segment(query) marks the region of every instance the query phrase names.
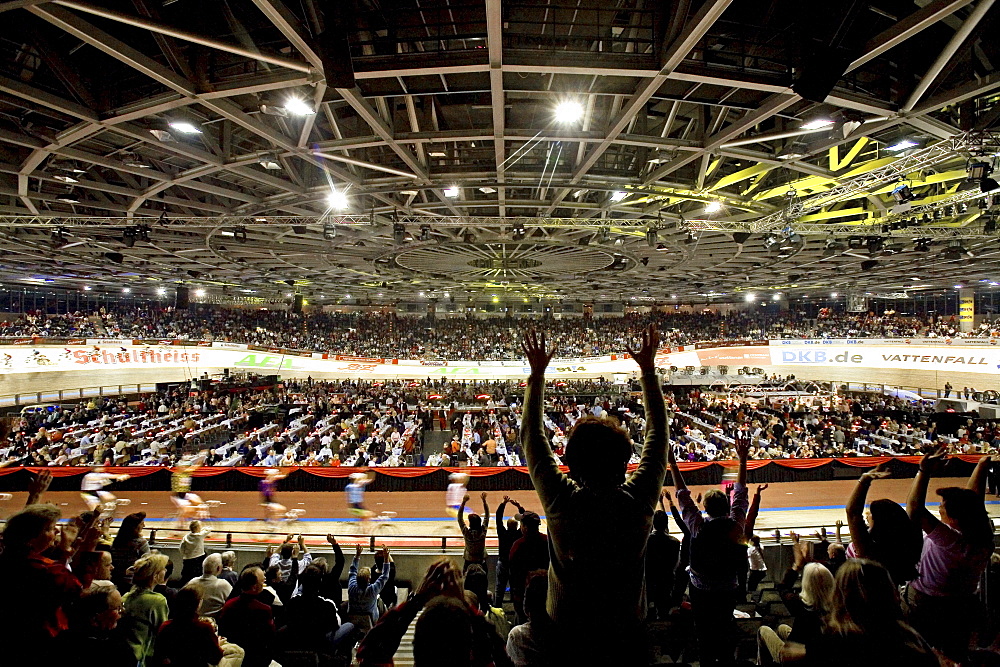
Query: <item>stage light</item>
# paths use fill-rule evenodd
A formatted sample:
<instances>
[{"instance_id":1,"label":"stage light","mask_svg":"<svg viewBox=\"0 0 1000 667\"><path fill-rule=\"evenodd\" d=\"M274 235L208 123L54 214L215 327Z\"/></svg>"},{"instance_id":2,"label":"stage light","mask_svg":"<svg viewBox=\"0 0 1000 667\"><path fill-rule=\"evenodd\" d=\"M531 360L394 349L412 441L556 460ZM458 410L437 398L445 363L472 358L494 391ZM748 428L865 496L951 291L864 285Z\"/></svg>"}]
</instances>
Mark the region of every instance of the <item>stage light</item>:
<instances>
[{"instance_id":1,"label":"stage light","mask_svg":"<svg viewBox=\"0 0 1000 667\"><path fill-rule=\"evenodd\" d=\"M422 224L420 228L420 234L419 239L422 243L430 240L431 230L430 226L426 224Z\"/></svg>"},{"instance_id":2,"label":"stage light","mask_svg":"<svg viewBox=\"0 0 1000 667\"><path fill-rule=\"evenodd\" d=\"M658 243L658 235L656 229L647 229L646 234L646 241L648 246L652 248L656 248Z\"/></svg>"},{"instance_id":3,"label":"stage light","mask_svg":"<svg viewBox=\"0 0 1000 667\"><path fill-rule=\"evenodd\" d=\"M173 129L184 134L199 134L203 132L200 129L192 123L188 121L173 121L168 124Z\"/></svg>"},{"instance_id":4,"label":"stage light","mask_svg":"<svg viewBox=\"0 0 1000 667\"><path fill-rule=\"evenodd\" d=\"M514 241L522 241L525 237L525 229L523 223L517 221L512 227L512 237Z\"/></svg>"},{"instance_id":5,"label":"stage light","mask_svg":"<svg viewBox=\"0 0 1000 667\"><path fill-rule=\"evenodd\" d=\"M834 125L834 121L826 118L817 118L804 123L800 128L804 130L819 130Z\"/></svg>"},{"instance_id":6,"label":"stage light","mask_svg":"<svg viewBox=\"0 0 1000 667\"><path fill-rule=\"evenodd\" d=\"M611 202L617 203L622 201L628 197L628 193L624 191L614 191L609 198Z\"/></svg>"},{"instance_id":7,"label":"stage light","mask_svg":"<svg viewBox=\"0 0 1000 667\"><path fill-rule=\"evenodd\" d=\"M69 184L75 184L80 182L77 179L65 174L58 174L53 176L53 179L59 181Z\"/></svg>"},{"instance_id":8,"label":"stage light","mask_svg":"<svg viewBox=\"0 0 1000 667\"><path fill-rule=\"evenodd\" d=\"M393 223L393 238L396 243L401 243L405 242L406 238L406 230L404 225L400 223Z\"/></svg>"},{"instance_id":9,"label":"stage light","mask_svg":"<svg viewBox=\"0 0 1000 667\"><path fill-rule=\"evenodd\" d=\"M159 296L164 296L166 293L166 289L163 287L158 287L156 290L156 294Z\"/></svg>"},{"instance_id":10,"label":"stage light","mask_svg":"<svg viewBox=\"0 0 1000 667\"><path fill-rule=\"evenodd\" d=\"M967 167L967 180L971 182L978 182L990 175L994 171L990 163L984 161L970 162Z\"/></svg>"},{"instance_id":11,"label":"stage light","mask_svg":"<svg viewBox=\"0 0 1000 667\"><path fill-rule=\"evenodd\" d=\"M91 291L92 289L92 287L90 286L84 286L83 289L85 291Z\"/></svg>"},{"instance_id":12,"label":"stage light","mask_svg":"<svg viewBox=\"0 0 1000 667\"><path fill-rule=\"evenodd\" d=\"M325 196L329 207L335 210L346 210L349 206L349 201L345 192L333 190Z\"/></svg>"},{"instance_id":13,"label":"stage light","mask_svg":"<svg viewBox=\"0 0 1000 667\"><path fill-rule=\"evenodd\" d=\"M705 207L705 212L709 214L719 212L723 207L722 203L718 201L710 201Z\"/></svg>"},{"instance_id":14,"label":"stage light","mask_svg":"<svg viewBox=\"0 0 1000 667\"><path fill-rule=\"evenodd\" d=\"M444 196L450 198L458 198L460 195L460 191L459 187L455 186L450 186L443 191Z\"/></svg>"},{"instance_id":15,"label":"stage light","mask_svg":"<svg viewBox=\"0 0 1000 667\"><path fill-rule=\"evenodd\" d=\"M885 148L886 151L893 152L898 152L918 145L917 142L907 139L903 139L892 145Z\"/></svg>"},{"instance_id":16,"label":"stage light","mask_svg":"<svg viewBox=\"0 0 1000 667\"><path fill-rule=\"evenodd\" d=\"M570 124L578 121L584 116L584 108L579 102L571 100L566 100L557 105L554 112L556 121L563 124Z\"/></svg>"},{"instance_id":17,"label":"stage light","mask_svg":"<svg viewBox=\"0 0 1000 667\"><path fill-rule=\"evenodd\" d=\"M308 103L299 97L291 96L286 99L283 108L289 113L296 115L312 115L316 113L315 109Z\"/></svg>"},{"instance_id":18,"label":"stage light","mask_svg":"<svg viewBox=\"0 0 1000 667\"><path fill-rule=\"evenodd\" d=\"M127 294L131 293L131 288L127 287L123 287L122 289L122 293Z\"/></svg>"},{"instance_id":19,"label":"stage light","mask_svg":"<svg viewBox=\"0 0 1000 667\"><path fill-rule=\"evenodd\" d=\"M199 298L203 298L206 294L206 290L204 289L197 289L195 292L195 296Z\"/></svg>"},{"instance_id":20,"label":"stage light","mask_svg":"<svg viewBox=\"0 0 1000 667\"><path fill-rule=\"evenodd\" d=\"M747 293L745 296L745 301L749 303L754 302L756 299L756 295L753 293Z\"/></svg>"},{"instance_id":21,"label":"stage light","mask_svg":"<svg viewBox=\"0 0 1000 667\"><path fill-rule=\"evenodd\" d=\"M914 200L916 197L909 186L910 185L904 183L897 186L892 190L891 195L896 202L902 204Z\"/></svg>"}]
</instances>

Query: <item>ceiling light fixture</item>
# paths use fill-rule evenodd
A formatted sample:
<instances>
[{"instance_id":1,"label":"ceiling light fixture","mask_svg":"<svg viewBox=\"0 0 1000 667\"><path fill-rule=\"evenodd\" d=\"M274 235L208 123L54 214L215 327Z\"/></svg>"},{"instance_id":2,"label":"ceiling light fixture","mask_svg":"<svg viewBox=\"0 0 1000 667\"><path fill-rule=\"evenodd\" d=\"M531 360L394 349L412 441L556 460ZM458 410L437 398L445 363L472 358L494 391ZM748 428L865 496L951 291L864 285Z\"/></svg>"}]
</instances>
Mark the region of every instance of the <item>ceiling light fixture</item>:
<instances>
[{"instance_id":1,"label":"ceiling light fixture","mask_svg":"<svg viewBox=\"0 0 1000 667\"><path fill-rule=\"evenodd\" d=\"M326 200L331 209L338 210L344 210L350 207L349 200L345 192L334 189L329 193L327 195Z\"/></svg>"},{"instance_id":2,"label":"ceiling light fixture","mask_svg":"<svg viewBox=\"0 0 1000 667\"><path fill-rule=\"evenodd\" d=\"M450 198L458 198L460 195L460 190L458 186L453 186L446 188L443 192L444 196Z\"/></svg>"},{"instance_id":3,"label":"ceiling light fixture","mask_svg":"<svg viewBox=\"0 0 1000 667\"><path fill-rule=\"evenodd\" d=\"M723 207L722 203L716 200L714 200L707 203L705 207L705 213L715 213L720 211Z\"/></svg>"},{"instance_id":4,"label":"ceiling light fixture","mask_svg":"<svg viewBox=\"0 0 1000 667\"><path fill-rule=\"evenodd\" d=\"M611 202L617 203L622 201L628 197L628 193L624 191L613 191L609 198Z\"/></svg>"},{"instance_id":5,"label":"ceiling light fixture","mask_svg":"<svg viewBox=\"0 0 1000 667\"><path fill-rule=\"evenodd\" d=\"M834 121L827 118L817 118L804 123L800 128L804 130L818 130L834 125Z\"/></svg>"},{"instance_id":6,"label":"ceiling light fixture","mask_svg":"<svg viewBox=\"0 0 1000 667\"><path fill-rule=\"evenodd\" d=\"M197 289L195 292L195 296L199 298L203 298L206 294L206 290L204 289Z\"/></svg>"},{"instance_id":7,"label":"ceiling light fixture","mask_svg":"<svg viewBox=\"0 0 1000 667\"><path fill-rule=\"evenodd\" d=\"M199 134L203 131L189 121L172 121L168 123L170 127L178 132L185 134Z\"/></svg>"},{"instance_id":8,"label":"ceiling light fixture","mask_svg":"<svg viewBox=\"0 0 1000 667\"><path fill-rule=\"evenodd\" d=\"M918 145L917 142L907 139L903 139L892 145L885 148L886 151L893 152L898 152Z\"/></svg>"},{"instance_id":9,"label":"ceiling light fixture","mask_svg":"<svg viewBox=\"0 0 1000 667\"><path fill-rule=\"evenodd\" d=\"M289 113L302 116L307 115L312 115L316 113L315 109L311 105L301 98L294 96L293 95L285 100L284 109Z\"/></svg>"},{"instance_id":10,"label":"ceiling light fixture","mask_svg":"<svg viewBox=\"0 0 1000 667\"><path fill-rule=\"evenodd\" d=\"M566 100L557 105L554 112L556 121L562 124L570 124L578 121L584 116L584 109L581 103L574 100Z\"/></svg>"},{"instance_id":11,"label":"ceiling light fixture","mask_svg":"<svg viewBox=\"0 0 1000 667\"><path fill-rule=\"evenodd\" d=\"M53 176L53 179L59 181L70 184L75 184L80 182L77 179L65 174L58 174Z\"/></svg>"},{"instance_id":12,"label":"ceiling light fixture","mask_svg":"<svg viewBox=\"0 0 1000 667\"><path fill-rule=\"evenodd\" d=\"M280 164L275 157L268 157L260 159L259 163L261 166L268 170L281 170L282 168Z\"/></svg>"}]
</instances>

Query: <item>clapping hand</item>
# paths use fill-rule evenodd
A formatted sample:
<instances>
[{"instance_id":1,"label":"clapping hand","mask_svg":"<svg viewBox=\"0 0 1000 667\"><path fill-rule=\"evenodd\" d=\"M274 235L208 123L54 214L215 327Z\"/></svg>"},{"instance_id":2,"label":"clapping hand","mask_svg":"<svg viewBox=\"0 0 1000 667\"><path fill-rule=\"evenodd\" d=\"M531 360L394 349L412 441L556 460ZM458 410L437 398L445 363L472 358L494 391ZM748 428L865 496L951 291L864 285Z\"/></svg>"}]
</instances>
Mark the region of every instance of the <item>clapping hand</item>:
<instances>
[{"instance_id":1,"label":"clapping hand","mask_svg":"<svg viewBox=\"0 0 1000 667\"><path fill-rule=\"evenodd\" d=\"M932 474L943 465L947 452L947 447L942 445L925 455L921 460L919 466L920 471L930 474Z\"/></svg>"},{"instance_id":2,"label":"clapping hand","mask_svg":"<svg viewBox=\"0 0 1000 667\"><path fill-rule=\"evenodd\" d=\"M360 543L356 545L355 558L357 560L359 560L361 556L362 550L362 546Z\"/></svg>"}]
</instances>

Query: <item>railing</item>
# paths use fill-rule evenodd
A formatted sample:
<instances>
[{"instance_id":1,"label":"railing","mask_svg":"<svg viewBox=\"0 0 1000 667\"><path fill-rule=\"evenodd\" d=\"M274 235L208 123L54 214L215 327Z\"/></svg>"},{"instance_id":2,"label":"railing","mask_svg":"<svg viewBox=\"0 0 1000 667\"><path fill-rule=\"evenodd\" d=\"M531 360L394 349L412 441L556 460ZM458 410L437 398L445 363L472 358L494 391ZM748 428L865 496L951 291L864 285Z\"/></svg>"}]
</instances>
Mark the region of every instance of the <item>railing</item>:
<instances>
[{"instance_id":1,"label":"railing","mask_svg":"<svg viewBox=\"0 0 1000 667\"><path fill-rule=\"evenodd\" d=\"M81 400L89 398L148 393L156 392L156 383L141 383L139 384L108 385L70 389L18 393L6 396L0 396L0 407L13 407L17 406Z\"/></svg>"}]
</instances>

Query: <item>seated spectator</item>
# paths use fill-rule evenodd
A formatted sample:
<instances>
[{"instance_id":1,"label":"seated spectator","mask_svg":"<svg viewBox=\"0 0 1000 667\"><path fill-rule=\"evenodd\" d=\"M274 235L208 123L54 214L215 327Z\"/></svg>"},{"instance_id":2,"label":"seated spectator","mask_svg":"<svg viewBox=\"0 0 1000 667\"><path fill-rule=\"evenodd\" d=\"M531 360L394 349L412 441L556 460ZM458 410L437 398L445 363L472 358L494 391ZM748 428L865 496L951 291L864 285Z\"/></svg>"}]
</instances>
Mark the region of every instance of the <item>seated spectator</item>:
<instances>
[{"instance_id":1,"label":"seated spectator","mask_svg":"<svg viewBox=\"0 0 1000 667\"><path fill-rule=\"evenodd\" d=\"M481 516L472 512L468 518L468 526L465 520L465 507L471 497L467 494L464 495L457 514L457 521L465 541L465 570L472 564L484 565L486 560L486 537L488 533L489 517L489 507L487 501L487 495L484 491L481 496L485 513Z\"/></svg>"},{"instance_id":2,"label":"seated spectator","mask_svg":"<svg viewBox=\"0 0 1000 667\"><path fill-rule=\"evenodd\" d=\"M10 517L3 530L3 551L0 555L0 570L6 574L4 592L9 604L0 605L0 625L7 636L44 654L50 647L53 638L68 627L67 610L80 595L81 589L79 581L67 569L65 564L45 557L43 553L53 545L57 537L57 522L61 517L61 511L51 504L32 504Z\"/></svg>"},{"instance_id":3,"label":"seated spectator","mask_svg":"<svg viewBox=\"0 0 1000 667\"><path fill-rule=\"evenodd\" d=\"M507 639L506 650L515 667L542 667L556 663L554 655L559 649L553 640L554 629L546 611L546 601L548 586L548 576L546 570L537 570L528 574L524 597L524 607L528 621L511 629Z\"/></svg>"},{"instance_id":4,"label":"seated spectator","mask_svg":"<svg viewBox=\"0 0 1000 667\"><path fill-rule=\"evenodd\" d=\"M75 570L83 591L96 584L111 583L111 574L113 569L111 553L107 551L87 551L79 554L76 564Z\"/></svg>"},{"instance_id":5,"label":"seated spectator","mask_svg":"<svg viewBox=\"0 0 1000 667\"><path fill-rule=\"evenodd\" d=\"M850 656L851 665L862 667L884 667L888 665L904 665L915 667L938 667L940 663L930 645L910 626L904 622L898 591L886 568L877 562L863 559L850 559L840 569L836 577L833 613L819 638L805 650L801 650L788 658L804 658L812 665L823 667L842 666L845 656Z\"/></svg>"},{"instance_id":6,"label":"seated spectator","mask_svg":"<svg viewBox=\"0 0 1000 667\"><path fill-rule=\"evenodd\" d=\"M377 621L380 615L377 603L379 599L379 594L389 577L393 566L393 562L387 547L383 546L387 566L380 577L375 581L371 582L371 570L367 567L359 567L362 548L360 544L356 546L356 552L349 571L348 584L348 615L369 615L373 624Z\"/></svg>"},{"instance_id":7,"label":"seated spectator","mask_svg":"<svg viewBox=\"0 0 1000 667\"><path fill-rule=\"evenodd\" d=\"M203 605L200 588L187 586L177 592L170 613L170 618L161 625L157 637L153 664L190 667L205 667L218 664L224 655L213 626L208 622L199 618L199 606Z\"/></svg>"},{"instance_id":8,"label":"seated spectator","mask_svg":"<svg viewBox=\"0 0 1000 667\"><path fill-rule=\"evenodd\" d=\"M423 619L432 602L437 606L447 606L448 611L437 611L432 614L428 623L416 627L414 637L414 663L419 667L437 667L447 665L494 665L500 667L510 664L502 645L482 615L468 605L463 590L462 572L452 560L446 558L437 561L429 567L423 580L408 600L387 611L367 634L357 650L357 660L360 667L390 665L404 634L417 615L424 611Z\"/></svg>"},{"instance_id":9,"label":"seated spectator","mask_svg":"<svg viewBox=\"0 0 1000 667\"><path fill-rule=\"evenodd\" d=\"M201 604L200 614L207 616L214 616L226 602L232 590L232 586L225 580L218 577L222 571L222 558L220 554L214 553L204 559L202 568L203 572L202 576L196 578L187 583L185 588L198 588Z\"/></svg>"},{"instance_id":10,"label":"seated spectator","mask_svg":"<svg viewBox=\"0 0 1000 667\"><path fill-rule=\"evenodd\" d=\"M531 332L526 335L522 345L531 369L526 385L521 436L530 475L547 517L551 557L547 603L548 614L564 634L561 644L569 660L595 664L639 664L646 659L642 595L644 554L653 514L665 474L667 449L666 410L654 361L660 338L653 325L643 333L641 349L630 354L640 367L646 416L646 438L637 470L626 480L624 472L633 452L629 433L612 421L590 417L578 420L569 435L564 456L570 475L562 473L543 430L544 372L556 349L546 349L545 336ZM594 586L608 572L615 572L616 585L605 588L601 597L601 613L593 612ZM600 539L595 539L593 526L600 526Z\"/></svg>"},{"instance_id":11,"label":"seated spectator","mask_svg":"<svg viewBox=\"0 0 1000 667\"><path fill-rule=\"evenodd\" d=\"M221 553L223 569L219 577L229 582L233 589L237 589L238 578L238 574L234 569L236 562L236 555L234 551L226 551Z\"/></svg>"},{"instance_id":12,"label":"seated spectator","mask_svg":"<svg viewBox=\"0 0 1000 667\"><path fill-rule=\"evenodd\" d=\"M151 554L138 559L131 569L132 588L123 598L124 610L120 624L126 640L140 666L144 666L154 653L157 631L169 615L166 597L153 591L154 586L165 583L166 566L169 561L167 556L160 554Z\"/></svg>"},{"instance_id":13,"label":"seated spectator","mask_svg":"<svg viewBox=\"0 0 1000 667\"><path fill-rule=\"evenodd\" d=\"M895 584L902 585L915 577L922 544L919 530L909 519L904 509L896 502L886 499L875 500L870 504L871 526L864 521L863 511L867 493L872 481L888 477L890 473L877 468L861 475L846 506L847 519L852 541L845 554L850 558L866 558L882 563L888 570Z\"/></svg>"},{"instance_id":14,"label":"seated spectator","mask_svg":"<svg viewBox=\"0 0 1000 667\"><path fill-rule=\"evenodd\" d=\"M985 507L985 478L991 457L982 457L965 488L953 487L940 488L936 492L941 499L939 520L926 509L925 502L929 479L943 459L944 451L939 450L923 457L917 474L912 483L907 506L909 515L925 534L918 575L906 589L907 619L934 647L956 662L965 661L971 635L983 613L982 606L976 595L981 578L990 562L994 549L993 527Z\"/></svg>"},{"instance_id":15,"label":"seated spectator","mask_svg":"<svg viewBox=\"0 0 1000 667\"><path fill-rule=\"evenodd\" d=\"M466 572L464 586L466 593L471 593L475 598L475 605L503 642L506 642L510 629L510 625L502 608L493 607L488 589L488 576L484 568L477 565L471 565Z\"/></svg>"},{"instance_id":16,"label":"seated spectator","mask_svg":"<svg viewBox=\"0 0 1000 667\"><path fill-rule=\"evenodd\" d=\"M793 620L792 626L781 624L775 629L765 626L760 627L759 638L764 648L759 648L759 665L781 663L786 656L790 662L795 655L807 650L820 638L823 628L828 624L833 608L834 577L824 565L810 562L809 545L793 533L793 563L776 587ZM796 593L793 587L800 573L803 575L801 593ZM787 642L797 645L785 655L784 649Z\"/></svg>"},{"instance_id":17,"label":"seated spectator","mask_svg":"<svg viewBox=\"0 0 1000 667\"><path fill-rule=\"evenodd\" d=\"M207 528L203 529L200 521L194 520L189 523L189 532L185 534L179 546L179 554L182 559L181 581L185 584L202 573L202 564L206 554L204 545L205 537L212 532Z\"/></svg>"},{"instance_id":18,"label":"seated spectator","mask_svg":"<svg viewBox=\"0 0 1000 667\"><path fill-rule=\"evenodd\" d=\"M219 634L229 641L243 648L245 655L243 663L246 667L268 667L272 660L275 629L271 607L258 599L264 588L264 573L258 566L252 566L243 570L239 579L240 595L228 601L218 613Z\"/></svg>"},{"instance_id":19,"label":"seated spectator","mask_svg":"<svg viewBox=\"0 0 1000 667\"><path fill-rule=\"evenodd\" d=\"M110 581L94 580L73 605L70 615L69 629L61 633L56 639L53 664L73 665L77 667L135 667L136 659L131 648L117 628L122 612L122 596Z\"/></svg>"}]
</instances>

